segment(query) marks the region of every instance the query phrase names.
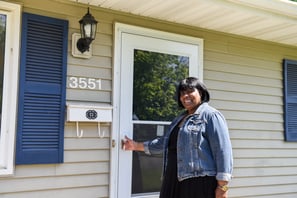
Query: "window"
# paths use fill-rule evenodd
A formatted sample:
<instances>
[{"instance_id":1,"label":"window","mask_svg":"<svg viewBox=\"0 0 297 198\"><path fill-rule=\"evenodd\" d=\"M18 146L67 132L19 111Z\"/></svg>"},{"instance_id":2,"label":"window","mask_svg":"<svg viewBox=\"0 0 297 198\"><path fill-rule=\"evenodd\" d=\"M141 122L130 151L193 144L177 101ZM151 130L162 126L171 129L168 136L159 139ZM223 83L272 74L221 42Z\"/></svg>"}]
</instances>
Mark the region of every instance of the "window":
<instances>
[{"instance_id":1,"label":"window","mask_svg":"<svg viewBox=\"0 0 297 198\"><path fill-rule=\"evenodd\" d=\"M21 9L20 5L5 2L1 1L0 8L0 115L1 121L0 128L1 126L0 135L0 175L9 175L13 173L14 155L15 139L16 123L17 101L18 79L19 57L19 52L20 22L20 17Z\"/></svg>"},{"instance_id":2,"label":"window","mask_svg":"<svg viewBox=\"0 0 297 198\"><path fill-rule=\"evenodd\" d=\"M284 120L285 136L285 140L288 141L297 141L297 61L288 60L284 60L283 64L284 80Z\"/></svg>"}]
</instances>

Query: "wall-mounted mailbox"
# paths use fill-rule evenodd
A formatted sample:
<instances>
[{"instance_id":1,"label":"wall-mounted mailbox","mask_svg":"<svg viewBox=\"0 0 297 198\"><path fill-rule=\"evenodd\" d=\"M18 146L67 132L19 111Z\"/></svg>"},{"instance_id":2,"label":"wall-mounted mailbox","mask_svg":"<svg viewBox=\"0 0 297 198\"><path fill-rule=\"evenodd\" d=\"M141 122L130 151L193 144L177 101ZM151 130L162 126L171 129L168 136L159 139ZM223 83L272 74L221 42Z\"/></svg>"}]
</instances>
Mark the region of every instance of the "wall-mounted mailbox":
<instances>
[{"instance_id":1,"label":"wall-mounted mailbox","mask_svg":"<svg viewBox=\"0 0 297 198\"><path fill-rule=\"evenodd\" d=\"M67 107L67 121L82 122L112 122L112 107L110 106L90 106L80 105L68 104Z\"/></svg>"},{"instance_id":2,"label":"wall-mounted mailbox","mask_svg":"<svg viewBox=\"0 0 297 198\"><path fill-rule=\"evenodd\" d=\"M78 138L83 136L83 130L79 130L79 122L97 122L98 124L98 136L101 138L105 137L104 136L104 130L102 134L100 128L100 123L105 122L112 122L112 107L110 106L89 105L81 104L67 104L67 121L70 122L76 122L77 134Z\"/></svg>"}]
</instances>

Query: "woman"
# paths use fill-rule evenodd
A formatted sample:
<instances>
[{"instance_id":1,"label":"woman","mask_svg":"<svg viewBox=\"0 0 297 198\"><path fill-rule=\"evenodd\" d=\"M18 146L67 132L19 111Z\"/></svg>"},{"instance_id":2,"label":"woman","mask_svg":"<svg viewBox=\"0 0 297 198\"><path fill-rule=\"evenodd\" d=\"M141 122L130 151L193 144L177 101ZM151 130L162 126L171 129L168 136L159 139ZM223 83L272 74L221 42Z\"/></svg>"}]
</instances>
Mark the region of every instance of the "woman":
<instances>
[{"instance_id":1,"label":"woman","mask_svg":"<svg viewBox=\"0 0 297 198\"><path fill-rule=\"evenodd\" d=\"M178 102L179 106L185 108L184 112L173 120L168 131L163 137L144 142L136 142L127 137L123 142L123 149L128 150L143 151L150 155L163 153L164 158L162 187L160 193L160 198L227 198L228 183L231 179L233 166L232 149L227 126L224 116L219 111L208 105L210 97L207 89L204 84L194 77L188 77L180 82L177 88Z\"/></svg>"}]
</instances>

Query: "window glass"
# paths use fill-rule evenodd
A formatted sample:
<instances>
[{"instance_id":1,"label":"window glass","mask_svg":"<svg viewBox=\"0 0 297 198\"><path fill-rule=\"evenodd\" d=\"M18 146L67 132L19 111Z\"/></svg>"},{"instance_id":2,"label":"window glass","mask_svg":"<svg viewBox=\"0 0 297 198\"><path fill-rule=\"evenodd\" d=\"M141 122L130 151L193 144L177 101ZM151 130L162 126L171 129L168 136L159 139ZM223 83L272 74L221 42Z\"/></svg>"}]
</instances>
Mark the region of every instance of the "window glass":
<instances>
[{"instance_id":1,"label":"window glass","mask_svg":"<svg viewBox=\"0 0 297 198\"><path fill-rule=\"evenodd\" d=\"M6 29L6 15L0 14L0 116L0 127L1 129L1 121L2 111L2 107L3 83L4 64L5 45ZM1 130L0 129L0 134L1 134Z\"/></svg>"},{"instance_id":2,"label":"window glass","mask_svg":"<svg viewBox=\"0 0 297 198\"><path fill-rule=\"evenodd\" d=\"M140 50L134 50L134 75L133 98L133 107L134 117L136 116L138 120L161 121L170 121L179 114L177 106L176 97L176 86L178 82L189 75L189 57Z\"/></svg>"},{"instance_id":3,"label":"window glass","mask_svg":"<svg viewBox=\"0 0 297 198\"><path fill-rule=\"evenodd\" d=\"M134 64L133 99L133 139L140 142L162 136L168 128L170 121L182 111L178 106L176 98L176 86L179 81L189 75L189 57L141 50L134 50ZM162 168L162 156L148 156L141 152L133 152L132 171L132 194L145 194L160 191L161 183L160 179Z\"/></svg>"}]
</instances>

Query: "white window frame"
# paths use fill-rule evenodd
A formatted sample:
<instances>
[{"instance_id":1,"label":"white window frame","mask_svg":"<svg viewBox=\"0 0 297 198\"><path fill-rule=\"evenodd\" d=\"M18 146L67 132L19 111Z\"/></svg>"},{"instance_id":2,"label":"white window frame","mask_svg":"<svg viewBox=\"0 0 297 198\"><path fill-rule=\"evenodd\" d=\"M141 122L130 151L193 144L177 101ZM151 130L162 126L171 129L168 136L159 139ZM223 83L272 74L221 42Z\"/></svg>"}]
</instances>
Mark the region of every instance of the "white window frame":
<instances>
[{"instance_id":1,"label":"white window frame","mask_svg":"<svg viewBox=\"0 0 297 198\"><path fill-rule=\"evenodd\" d=\"M1 1L0 8L0 13L7 16L5 45L4 66L3 89L2 109L1 122L0 147L0 176L12 175L14 172L15 140L16 135L17 115L18 84L19 72L20 35L21 13L21 6L17 4L10 3Z\"/></svg>"}]
</instances>

